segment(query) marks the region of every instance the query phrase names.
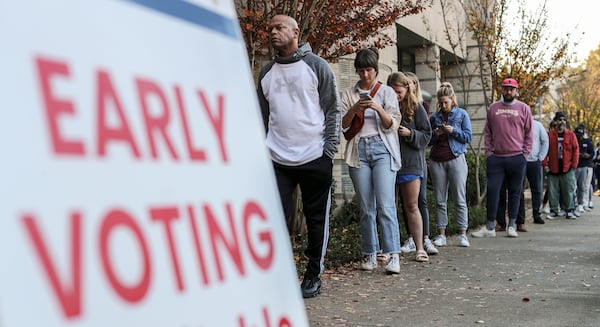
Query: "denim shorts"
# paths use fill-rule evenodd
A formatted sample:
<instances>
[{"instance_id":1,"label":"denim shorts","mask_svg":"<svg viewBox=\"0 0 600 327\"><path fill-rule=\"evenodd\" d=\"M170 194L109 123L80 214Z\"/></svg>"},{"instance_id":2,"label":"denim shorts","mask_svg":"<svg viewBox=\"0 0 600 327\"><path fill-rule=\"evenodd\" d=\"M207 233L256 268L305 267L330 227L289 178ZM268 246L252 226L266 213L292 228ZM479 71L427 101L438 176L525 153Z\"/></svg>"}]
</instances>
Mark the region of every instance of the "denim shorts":
<instances>
[{"instance_id":1,"label":"denim shorts","mask_svg":"<svg viewBox=\"0 0 600 327\"><path fill-rule=\"evenodd\" d=\"M423 176L410 174L397 174L396 179L396 184L401 184L415 180L421 178L423 178Z\"/></svg>"}]
</instances>

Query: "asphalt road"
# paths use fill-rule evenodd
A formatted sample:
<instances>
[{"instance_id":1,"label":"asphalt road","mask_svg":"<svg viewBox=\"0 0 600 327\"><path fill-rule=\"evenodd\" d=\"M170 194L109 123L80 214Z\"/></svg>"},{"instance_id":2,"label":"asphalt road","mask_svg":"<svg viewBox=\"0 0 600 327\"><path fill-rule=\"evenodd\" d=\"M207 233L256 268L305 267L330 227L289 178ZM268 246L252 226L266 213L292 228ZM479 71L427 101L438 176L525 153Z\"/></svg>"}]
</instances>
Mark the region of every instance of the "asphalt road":
<instances>
[{"instance_id":1,"label":"asphalt road","mask_svg":"<svg viewBox=\"0 0 600 327\"><path fill-rule=\"evenodd\" d=\"M547 220L545 225L527 224L528 232L520 232L518 238L507 238L505 232L500 232L495 239L477 239L470 237L471 247L463 248L450 244L454 240L449 239L449 246L440 248L440 254L430 257L430 263L414 262L414 254L402 255L400 275L386 275L382 267L372 272L361 271L355 268L343 273L328 273L323 276L323 289L318 297L304 300L311 326L534 326L600 326L600 207L574 220Z\"/></svg>"}]
</instances>

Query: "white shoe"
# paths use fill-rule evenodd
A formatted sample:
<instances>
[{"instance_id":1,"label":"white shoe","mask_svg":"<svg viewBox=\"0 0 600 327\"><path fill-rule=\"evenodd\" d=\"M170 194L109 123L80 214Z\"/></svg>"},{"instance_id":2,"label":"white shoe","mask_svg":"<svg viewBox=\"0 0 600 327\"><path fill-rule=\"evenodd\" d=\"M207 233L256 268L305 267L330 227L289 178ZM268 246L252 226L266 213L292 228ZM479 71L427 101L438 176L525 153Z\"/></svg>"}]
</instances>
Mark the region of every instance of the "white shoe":
<instances>
[{"instance_id":1,"label":"white shoe","mask_svg":"<svg viewBox=\"0 0 600 327\"><path fill-rule=\"evenodd\" d=\"M433 244L434 244L439 247L446 246L447 244L447 240L446 236L442 235L437 235L434 239Z\"/></svg>"},{"instance_id":2,"label":"white shoe","mask_svg":"<svg viewBox=\"0 0 600 327\"><path fill-rule=\"evenodd\" d=\"M402 247L400 249L402 253L406 253L415 252L416 250L416 246L412 237L409 237Z\"/></svg>"},{"instance_id":3,"label":"white shoe","mask_svg":"<svg viewBox=\"0 0 600 327\"><path fill-rule=\"evenodd\" d=\"M361 268L362 270L371 271L378 267L377 260L377 255L378 254L374 253L373 254L369 254L366 256L361 264Z\"/></svg>"},{"instance_id":4,"label":"white shoe","mask_svg":"<svg viewBox=\"0 0 600 327\"><path fill-rule=\"evenodd\" d=\"M546 207L543 207L541 211L542 211L542 213L550 214L548 213L550 213L550 209L549 206L544 206Z\"/></svg>"},{"instance_id":5,"label":"white shoe","mask_svg":"<svg viewBox=\"0 0 600 327\"><path fill-rule=\"evenodd\" d=\"M507 229L507 236L510 237L514 238L518 237L518 234L515 228L516 227L509 226Z\"/></svg>"},{"instance_id":6,"label":"white shoe","mask_svg":"<svg viewBox=\"0 0 600 327\"><path fill-rule=\"evenodd\" d=\"M546 219L551 220L552 220L564 217L564 215L559 215L561 214L557 213L552 212L546 216Z\"/></svg>"},{"instance_id":7,"label":"white shoe","mask_svg":"<svg viewBox=\"0 0 600 327\"><path fill-rule=\"evenodd\" d=\"M494 229L490 230L489 231L486 227L482 227L479 231L471 233L471 236L475 238L492 238L496 237L496 233Z\"/></svg>"},{"instance_id":8,"label":"white shoe","mask_svg":"<svg viewBox=\"0 0 600 327\"><path fill-rule=\"evenodd\" d=\"M436 248L429 238L425 238L424 243L424 248L427 253L431 255L434 255L439 253L438 249Z\"/></svg>"},{"instance_id":9,"label":"white shoe","mask_svg":"<svg viewBox=\"0 0 600 327\"><path fill-rule=\"evenodd\" d=\"M457 237L458 243L459 246L464 247L469 247L470 245L467 235L463 235L459 234Z\"/></svg>"},{"instance_id":10,"label":"white shoe","mask_svg":"<svg viewBox=\"0 0 600 327\"><path fill-rule=\"evenodd\" d=\"M396 274L400 273L400 271L399 254L395 253L390 255L390 258L388 263L385 268L386 272L389 273Z\"/></svg>"}]
</instances>

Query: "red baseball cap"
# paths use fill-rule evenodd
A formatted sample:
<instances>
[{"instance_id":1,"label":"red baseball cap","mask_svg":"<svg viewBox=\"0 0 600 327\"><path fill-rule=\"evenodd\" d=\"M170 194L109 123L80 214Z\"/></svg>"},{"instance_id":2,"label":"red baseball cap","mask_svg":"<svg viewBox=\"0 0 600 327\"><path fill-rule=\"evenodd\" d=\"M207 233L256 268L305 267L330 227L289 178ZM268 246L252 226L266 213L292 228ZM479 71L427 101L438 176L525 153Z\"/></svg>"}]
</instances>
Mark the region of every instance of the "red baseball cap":
<instances>
[{"instance_id":1,"label":"red baseball cap","mask_svg":"<svg viewBox=\"0 0 600 327\"><path fill-rule=\"evenodd\" d=\"M502 87L509 87L518 88L518 84L516 80L511 78L505 78L502 83Z\"/></svg>"}]
</instances>

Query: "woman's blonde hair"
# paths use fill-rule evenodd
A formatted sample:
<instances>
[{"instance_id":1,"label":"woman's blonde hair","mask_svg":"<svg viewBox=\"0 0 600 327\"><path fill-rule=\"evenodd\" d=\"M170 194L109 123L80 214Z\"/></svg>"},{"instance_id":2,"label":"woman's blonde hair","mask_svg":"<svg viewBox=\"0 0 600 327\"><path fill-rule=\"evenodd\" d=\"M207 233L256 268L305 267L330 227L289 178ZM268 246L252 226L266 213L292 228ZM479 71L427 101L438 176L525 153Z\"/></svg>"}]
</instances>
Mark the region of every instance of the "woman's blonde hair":
<instances>
[{"instance_id":1,"label":"woman's blonde hair","mask_svg":"<svg viewBox=\"0 0 600 327\"><path fill-rule=\"evenodd\" d=\"M424 102L424 100L422 94L421 88L418 76L415 73L411 72L405 72L405 75L414 83L415 87L415 93L416 97L419 102Z\"/></svg>"},{"instance_id":2,"label":"woman's blonde hair","mask_svg":"<svg viewBox=\"0 0 600 327\"><path fill-rule=\"evenodd\" d=\"M443 96L446 96L450 98L452 102L452 107L458 107L457 98L455 92L451 83L447 82L443 82L437 91L438 105L438 109L439 107L439 98Z\"/></svg>"},{"instance_id":3,"label":"woman's blonde hair","mask_svg":"<svg viewBox=\"0 0 600 327\"><path fill-rule=\"evenodd\" d=\"M415 94L410 91L410 85L411 81L404 73L400 72L395 72L388 76L387 83L388 86L402 86L407 88L407 92L406 95L400 103L399 102L402 119L407 122L412 122L414 114L418 107L419 102Z\"/></svg>"}]
</instances>

